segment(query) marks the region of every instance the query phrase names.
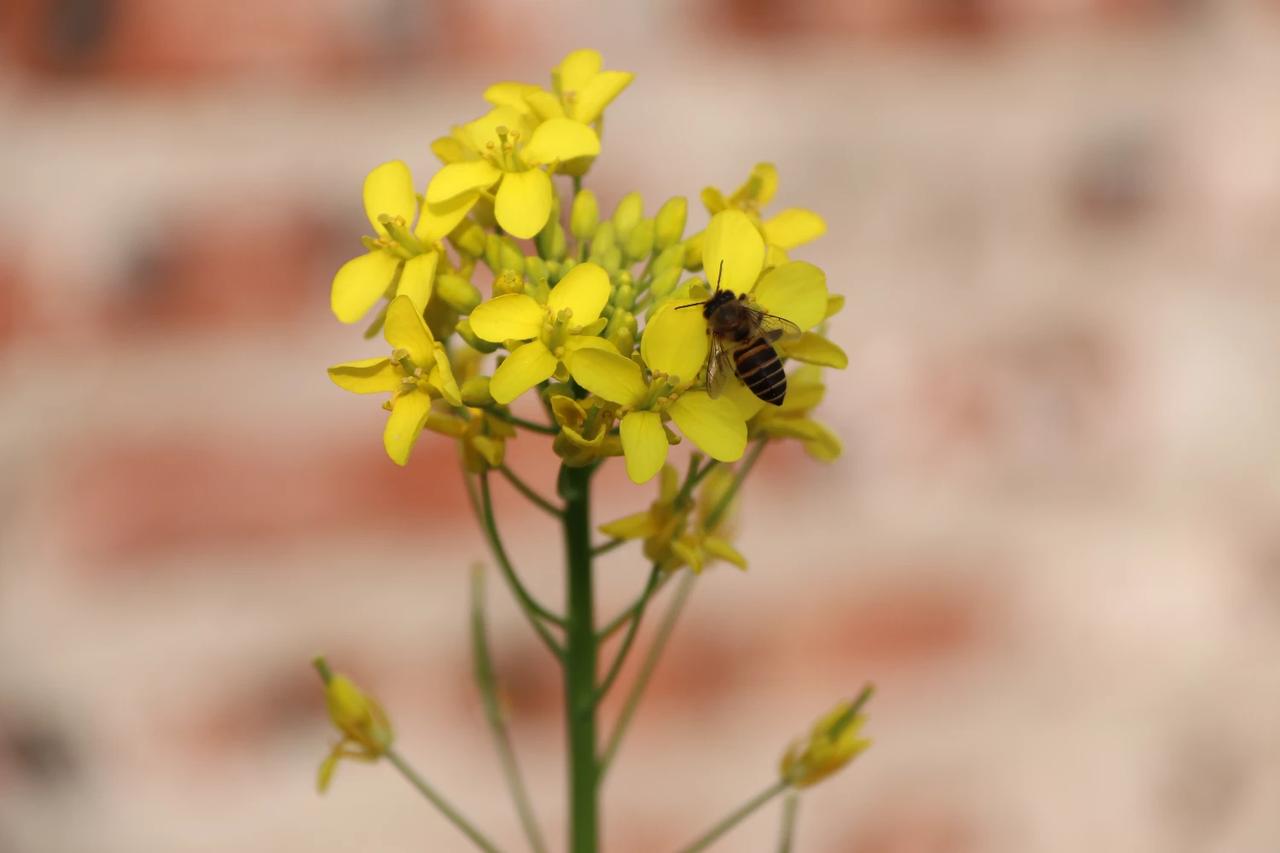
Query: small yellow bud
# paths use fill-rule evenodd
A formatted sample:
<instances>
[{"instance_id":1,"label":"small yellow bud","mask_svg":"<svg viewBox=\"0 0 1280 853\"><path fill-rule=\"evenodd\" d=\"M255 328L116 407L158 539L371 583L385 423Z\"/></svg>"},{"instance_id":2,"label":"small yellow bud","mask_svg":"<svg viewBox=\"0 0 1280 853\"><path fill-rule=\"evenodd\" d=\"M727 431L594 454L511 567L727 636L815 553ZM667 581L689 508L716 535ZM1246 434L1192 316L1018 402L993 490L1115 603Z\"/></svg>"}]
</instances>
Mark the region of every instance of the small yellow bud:
<instances>
[{"instance_id":1,"label":"small yellow bud","mask_svg":"<svg viewBox=\"0 0 1280 853\"><path fill-rule=\"evenodd\" d=\"M535 284L548 281L550 274L548 264L542 258L535 256L530 256L525 258L525 276L528 281Z\"/></svg>"},{"instance_id":2,"label":"small yellow bud","mask_svg":"<svg viewBox=\"0 0 1280 853\"><path fill-rule=\"evenodd\" d=\"M331 721L343 736L319 768L318 787L322 792L327 787L337 762L344 757L374 760L386 754L394 739L394 733L384 711L376 700L366 694L345 676L334 674L323 657L317 657L313 662L324 683L326 704Z\"/></svg>"},{"instance_id":3,"label":"small yellow bud","mask_svg":"<svg viewBox=\"0 0 1280 853\"><path fill-rule=\"evenodd\" d=\"M702 251L705 232L700 232L691 236L683 242L684 250L683 266L689 271L694 272L702 269Z\"/></svg>"},{"instance_id":4,"label":"small yellow bud","mask_svg":"<svg viewBox=\"0 0 1280 853\"><path fill-rule=\"evenodd\" d=\"M681 195L669 199L663 204L656 215L654 240L656 248L661 252L667 249L680 241L683 235L687 217L687 199Z\"/></svg>"},{"instance_id":5,"label":"small yellow bud","mask_svg":"<svg viewBox=\"0 0 1280 853\"><path fill-rule=\"evenodd\" d=\"M553 217L537 236L535 241L540 258L560 260L564 258L567 248L564 227Z\"/></svg>"},{"instance_id":6,"label":"small yellow bud","mask_svg":"<svg viewBox=\"0 0 1280 853\"><path fill-rule=\"evenodd\" d=\"M439 273L435 281L435 291L446 304L460 313L469 313L477 307L482 301L482 295L477 287L465 279L452 273Z\"/></svg>"},{"instance_id":7,"label":"small yellow bud","mask_svg":"<svg viewBox=\"0 0 1280 853\"><path fill-rule=\"evenodd\" d=\"M815 723L808 738L799 740L792 744L781 760L780 769L782 777L796 787L807 787L833 774L870 746L870 741L859 736L860 730L866 719L860 712L873 693L873 688L868 684L855 700L842 702Z\"/></svg>"},{"instance_id":8,"label":"small yellow bud","mask_svg":"<svg viewBox=\"0 0 1280 853\"><path fill-rule=\"evenodd\" d=\"M504 295L516 293L524 293L526 289L526 282L520 273L510 270L504 270L493 280L492 290L494 296Z\"/></svg>"},{"instance_id":9,"label":"small yellow bud","mask_svg":"<svg viewBox=\"0 0 1280 853\"><path fill-rule=\"evenodd\" d=\"M675 267L664 271L656 276L651 283L650 290L656 303L667 296L674 290L683 271L682 267Z\"/></svg>"},{"instance_id":10,"label":"small yellow bud","mask_svg":"<svg viewBox=\"0 0 1280 853\"><path fill-rule=\"evenodd\" d=\"M644 219L637 224L625 240L625 257L635 260L648 258L653 250L655 234L654 227L654 221L650 219Z\"/></svg>"},{"instance_id":11,"label":"small yellow bud","mask_svg":"<svg viewBox=\"0 0 1280 853\"><path fill-rule=\"evenodd\" d=\"M575 196L571 209L570 224L570 231L578 242L582 243L593 239L599 224L599 211L597 201L593 192L589 190L583 190Z\"/></svg>"},{"instance_id":12,"label":"small yellow bud","mask_svg":"<svg viewBox=\"0 0 1280 853\"><path fill-rule=\"evenodd\" d=\"M465 380L460 387L460 393L463 403L469 406L485 407L493 404L493 399L490 393L490 377L484 376L474 376Z\"/></svg>"},{"instance_id":13,"label":"small yellow bud","mask_svg":"<svg viewBox=\"0 0 1280 853\"><path fill-rule=\"evenodd\" d=\"M602 262L605 255L616 248L616 231L612 222L607 221L599 224L591 241L590 259L598 263Z\"/></svg>"},{"instance_id":14,"label":"small yellow bud","mask_svg":"<svg viewBox=\"0 0 1280 853\"><path fill-rule=\"evenodd\" d=\"M612 220L618 239L625 242L640 222L643 216L643 200L639 192L631 192L621 199L613 215Z\"/></svg>"},{"instance_id":15,"label":"small yellow bud","mask_svg":"<svg viewBox=\"0 0 1280 853\"><path fill-rule=\"evenodd\" d=\"M486 243L486 233L480 225L470 220L464 220L449 236L450 241L461 255L471 258L477 258L484 255Z\"/></svg>"}]
</instances>

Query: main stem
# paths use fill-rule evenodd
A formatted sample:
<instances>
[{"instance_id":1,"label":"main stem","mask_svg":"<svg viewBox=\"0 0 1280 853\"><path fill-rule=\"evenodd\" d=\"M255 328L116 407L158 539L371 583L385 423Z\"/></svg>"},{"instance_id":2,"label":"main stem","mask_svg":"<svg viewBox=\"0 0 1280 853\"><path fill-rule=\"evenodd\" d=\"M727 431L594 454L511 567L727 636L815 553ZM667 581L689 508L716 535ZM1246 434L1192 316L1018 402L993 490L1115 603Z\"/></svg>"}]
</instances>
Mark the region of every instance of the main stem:
<instances>
[{"instance_id":1,"label":"main stem","mask_svg":"<svg viewBox=\"0 0 1280 853\"><path fill-rule=\"evenodd\" d=\"M571 853L595 853L598 846L598 825L595 684L597 651L593 607L592 555L590 517L590 480L594 469L562 467L560 475L559 492L564 501L563 519L567 566L567 619L564 662L565 708L567 729L571 842Z\"/></svg>"}]
</instances>

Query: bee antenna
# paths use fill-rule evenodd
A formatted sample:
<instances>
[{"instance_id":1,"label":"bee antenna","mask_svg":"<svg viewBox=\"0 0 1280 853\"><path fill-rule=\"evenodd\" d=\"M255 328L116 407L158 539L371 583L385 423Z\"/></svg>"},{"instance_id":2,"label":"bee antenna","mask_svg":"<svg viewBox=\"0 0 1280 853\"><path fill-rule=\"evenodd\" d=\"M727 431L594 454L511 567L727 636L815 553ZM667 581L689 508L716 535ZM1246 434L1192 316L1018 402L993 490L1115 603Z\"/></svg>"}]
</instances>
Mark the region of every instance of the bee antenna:
<instances>
[{"instance_id":1,"label":"bee antenna","mask_svg":"<svg viewBox=\"0 0 1280 853\"><path fill-rule=\"evenodd\" d=\"M700 301L678 306L676 306L674 310L680 310L690 308L703 306L705 302Z\"/></svg>"},{"instance_id":2,"label":"bee antenna","mask_svg":"<svg viewBox=\"0 0 1280 853\"><path fill-rule=\"evenodd\" d=\"M716 289L717 293L721 288L721 283L723 272L724 259L721 259L718 272Z\"/></svg>"}]
</instances>

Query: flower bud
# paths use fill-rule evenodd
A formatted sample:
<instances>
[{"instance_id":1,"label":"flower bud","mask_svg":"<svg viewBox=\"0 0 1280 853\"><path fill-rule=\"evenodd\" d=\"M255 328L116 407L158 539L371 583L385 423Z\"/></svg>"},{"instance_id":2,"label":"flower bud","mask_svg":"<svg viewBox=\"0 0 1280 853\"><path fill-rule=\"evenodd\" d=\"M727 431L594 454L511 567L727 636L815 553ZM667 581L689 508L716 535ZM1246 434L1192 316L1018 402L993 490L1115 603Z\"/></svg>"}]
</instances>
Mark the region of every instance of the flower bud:
<instances>
[{"instance_id":1,"label":"flower bud","mask_svg":"<svg viewBox=\"0 0 1280 853\"><path fill-rule=\"evenodd\" d=\"M606 254L616 248L616 233L614 225L610 220L600 224L597 228L591 242L589 259L601 263Z\"/></svg>"},{"instance_id":2,"label":"flower bud","mask_svg":"<svg viewBox=\"0 0 1280 853\"><path fill-rule=\"evenodd\" d=\"M468 406L483 407L492 405L494 401L490 393L490 377L484 376L473 376L464 381L460 388L460 393L463 403Z\"/></svg>"},{"instance_id":3,"label":"flower bud","mask_svg":"<svg viewBox=\"0 0 1280 853\"><path fill-rule=\"evenodd\" d=\"M360 690L350 679L332 672L323 657L318 657L313 662L324 683L326 704L331 721L344 737L321 765L317 785L322 792L327 787L338 760L349 755L348 750L354 750L365 759L375 759L385 755L392 745L394 734L385 713L377 701Z\"/></svg>"},{"instance_id":4,"label":"flower bud","mask_svg":"<svg viewBox=\"0 0 1280 853\"><path fill-rule=\"evenodd\" d=\"M540 258L563 259L567 249L564 227L555 219L551 219L543 230L539 232L535 240Z\"/></svg>"},{"instance_id":5,"label":"flower bud","mask_svg":"<svg viewBox=\"0 0 1280 853\"><path fill-rule=\"evenodd\" d=\"M815 723L807 740L802 739L792 744L781 760L780 769L782 777L796 787L806 787L814 784L839 770L870 745L870 741L858 736L866 717L859 712L872 695L873 689L869 684L854 701L842 701L834 709Z\"/></svg>"},{"instance_id":6,"label":"flower bud","mask_svg":"<svg viewBox=\"0 0 1280 853\"><path fill-rule=\"evenodd\" d=\"M548 264L545 260L540 257L534 256L528 256L525 260L525 278L531 283L546 282L550 276Z\"/></svg>"},{"instance_id":7,"label":"flower bud","mask_svg":"<svg viewBox=\"0 0 1280 853\"><path fill-rule=\"evenodd\" d=\"M650 219L644 219L638 223L627 238L625 245L625 256L630 259L635 260L648 258L653 250L654 242L654 221Z\"/></svg>"},{"instance_id":8,"label":"flower bud","mask_svg":"<svg viewBox=\"0 0 1280 853\"><path fill-rule=\"evenodd\" d=\"M571 210L570 229L574 237L580 244L593 239L599 222L599 211L597 201L593 192L589 190L581 190L574 198Z\"/></svg>"},{"instance_id":9,"label":"flower bud","mask_svg":"<svg viewBox=\"0 0 1280 853\"><path fill-rule=\"evenodd\" d=\"M683 272L683 268L675 267L656 275L651 283L650 288L655 304L673 292L679 279Z\"/></svg>"},{"instance_id":10,"label":"flower bud","mask_svg":"<svg viewBox=\"0 0 1280 853\"><path fill-rule=\"evenodd\" d=\"M699 271L702 267L702 251L705 232L700 232L683 241L684 252L683 265L688 271Z\"/></svg>"},{"instance_id":11,"label":"flower bud","mask_svg":"<svg viewBox=\"0 0 1280 853\"><path fill-rule=\"evenodd\" d=\"M482 301L482 296L478 288L470 282L459 276L449 273L441 273L436 276L435 285L435 291L446 304L460 313L469 313L477 307Z\"/></svg>"},{"instance_id":12,"label":"flower bud","mask_svg":"<svg viewBox=\"0 0 1280 853\"><path fill-rule=\"evenodd\" d=\"M506 270L495 277L492 287L493 296L505 295L515 293L524 293L526 289L526 283L522 275L512 270Z\"/></svg>"},{"instance_id":13,"label":"flower bud","mask_svg":"<svg viewBox=\"0 0 1280 853\"><path fill-rule=\"evenodd\" d=\"M486 234L483 228L473 221L466 220L451 232L449 239L452 244L464 258L478 258L484 254L486 242Z\"/></svg>"},{"instance_id":14,"label":"flower bud","mask_svg":"<svg viewBox=\"0 0 1280 853\"><path fill-rule=\"evenodd\" d=\"M631 192L621 199L613 214L612 221L619 240L625 242L632 232L640 222L643 216L643 200L639 192Z\"/></svg>"},{"instance_id":15,"label":"flower bud","mask_svg":"<svg viewBox=\"0 0 1280 853\"><path fill-rule=\"evenodd\" d=\"M687 217L687 199L682 196L676 196L667 200L658 211L655 220L655 245L658 250L662 251L679 242L683 235Z\"/></svg>"}]
</instances>

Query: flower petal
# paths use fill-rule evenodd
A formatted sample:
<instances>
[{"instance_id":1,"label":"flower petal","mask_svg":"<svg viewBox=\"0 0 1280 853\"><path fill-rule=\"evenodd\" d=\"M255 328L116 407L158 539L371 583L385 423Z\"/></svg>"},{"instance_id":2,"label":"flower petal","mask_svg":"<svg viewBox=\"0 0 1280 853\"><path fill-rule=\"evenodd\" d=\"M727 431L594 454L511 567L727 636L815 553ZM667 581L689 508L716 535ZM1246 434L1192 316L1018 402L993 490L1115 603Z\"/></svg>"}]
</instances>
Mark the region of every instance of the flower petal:
<instances>
[{"instance_id":1,"label":"flower petal","mask_svg":"<svg viewBox=\"0 0 1280 853\"><path fill-rule=\"evenodd\" d=\"M568 359L569 371L576 383L590 392L611 402L627 406L638 405L648 390L640 368L634 361L621 355L601 349L581 349Z\"/></svg>"},{"instance_id":2,"label":"flower petal","mask_svg":"<svg viewBox=\"0 0 1280 853\"><path fill-rule=\"evenodd\" d=\"M598 74L603 64L603 58L599 52L591 49L579 49L567 54L555 70L554 75L557 79L561 93L575 93L581 91L594 75Z\"/></svg>"},{"instance_id":3,"label":"flower petal","mask_svg":"<svg viewBox=\"0 0 1280 853\"><path fill-rule=\"evenodd\" d=\"M634 411L624 416L620 425L621 440L624 452L627 472L630 479L637 484L645 483L661 470L667 457L668 443L661 416L657 412L643 411Z\"/></svg>"},{"instance_id":4,"label":"flower petal","mask_svg":"<svg viewBox=\"0 0 1280 853\"><path fill-rule=\"evenodd\" d=\"M611 293L610 278L604 268L593 262L585 262L574 267L556 285L550 292L547 302L547 309L553 317L566 308L572 310L572 326L581 326L596 320L607 303Z\"/></svg>"},{"instance_id":5,"label":"flower petal","mask_svg":"<svg viewBox=\"0 0 1280 853\"><path fill-rule=\"evenodd\" d=\"M552 186L550 178L543 170L535 168L520 172L509 172L505 174L497 192L495 203L495 215L499 224L511 235L521 239L533 238L546 224L552 209Z\"/></svg>"},{"instance_id":6,"label":"flower petal","mask_svg":"<svg viewBox=\"0 0 1280 853\"><path fill-rule=\"evenodd\" d=\"M766 240L769 244L788 249L814 240L826 233L827 227L822 217L815 212L805 209L792 208L783 210L763 223L763 227Z\"/></svg>"},{"instance_id":7,"label":"flower petal","mask_svg":"<svg viewBox=\"0 0 1280 853\"><path fill-rule=\"evenodd\" d=\"M417 388L393 398L391 412L384 431L384 446L391 459L397 464L402 466L406 464L411 450L423 428L430 408L431 397L424 391Z\"/></svg>"},{"instance_id":8,"label":"flower petal","mask_svg":"<svg viewBox=\"0 0 1280 853\"><path fill-rule=\"evenodd\" d=\"M746 558L727 541L715 536L707 536L703 541L703 550L711 555L734 565L741 569L746 570L748 566Z\"/></svg>"},{"instance_id":9,"label":"flower petal","mask_svg":"<svg viewBox=\"0 0 1280 853\"><path fill-rule=\"evenodd\" d=\"M658 526L650 512L644 511L627 516L599 526L598 530L603 533L614 538L627 540L645 538L654 535L658 532Z\"/></svg>"},{"instance_id":10,"label":"flower petal","mask_svg":"<svg viewBox=\"0 0 1280 853\"><path fill-rule=\"evenodd\" d=\"M400 388L403 374L390 359L385 357L366 359L340 364L328 368L328 375L334 383L343 389L358 393L394 392Z\"/></svg>"},{"instance_id":11,"label":"flower petal","mask_svg":"<svg viewBox=\"0 0 1280 853\"><path fill-rule=\"evenodd\" d=\"M712 398L702 391L691 391L682 395L669 407L668 412L684 434L702 450L715 459L726 462L736 461L744 452L747 440L746 425L734 403L726 398Z\"/></svg>"},{"instance_id":12,"label":"flower petal","mask_svg":"<svg viewBox=\"0 0 1280 853\"><path fill-rule=\"evenodd\" d=\"M490 187L502 177L502 172L495 166L484 160L472 160L443 166L432 178L426 190L425 199L428 205L438 205L456 198L462 195Z\"/></svg>"},{"instance_id":13,"label":"flower petal","mask_svg":"<svg viewBox=\"0 0 1280 853\"><path fill-rule=\"evenodd\" d=\"M419 239L429 243L438 242L454 230L470 211L479 198L479 191L473 191L464 193L445 202L425 204L420 214L418 222L414 230L414 235Z\"/></svg>"},{"instance_id":14,"label":"flower petal","mask_svg":"<svg viewBox=\"0 0 1280 853\"><path fill-rule=\"evenodd\" d=\"M776 168L772 163L763 162L755 165L751 173L743 184L738 187L730 198L729 203L734 206L739 206L749 201L754 201L757 209L766 205L775 195L778 184L778 174Z\"/></svg>"},{"instance_id":15,"label":"flower petal","mask_svg":"<svg viewBox=\"0 0 1280 853\"><path fill-rule=\"evenodd\" d=\"M728 209L714 215L706 229L702 252L703 268L708 278L708 283L731 291L737 294L750 291L760 274L765 256L765 243L758 230L744 212L734 209Z\"/></svg>"},{"instance_id":16,"label":"flower petal","mask_svg":"<svg viewBox=\"0 0 1280 853\"><path fill-rule=\"evenodd\" d=\"M789 320L805 331L822 322L826 314L828 299L824 272L817 267L804 261L794 261L772 269L759 281L752 294L752 298L768 312Z\"/></svg>"},{"instance_id":17,"label":"flower petal","mask_svg":"<svg viewBox=\"0 0 1280 853\"><path fill-rule=\"evenodd\" d=\"M389 252L377 249L347 261L336 273L331 287L331 309L341 323L354 323L361 319L368 311L386 292L393 279L400 260Z\"/></svg>"},{"instance_id":18,"label":"flower petal","mask_svg":"<svg viewBox=\"0 0 1280 853\"><path fill-rule=\"evenodd\" d=\"M641 356L651 371L660 372L679 379L683 383L692 382L705 363L708 355L707 323L699 307L680 308L680 306L693 304L686 300L669 300L654 315L645 327L641 342Z\"/></svg>"},{"instance_id":19,"label":"flower petal","mask_svg":"<svg viewBox=\"0 0 1280 853\"><path fill-rule=\"evenodd\" d=\"M431 297L438 260L438 255L434 250L411 258L405 262L397 288L397 295L404 295L408 297L419 312L425 311L427 304Z\"/></svg>"},{"instance_id":20,"label":"flower petal","mask_svg":"<svg viewBox=\"0 0 1280 853\"><path fill-rule=\"evenodd\" d=\"M516 348L497 368L490 383L490 392L495 401L502 405L506 405L531 388L551 377L557 368L558 360L540 341L532 341Z\"/></svg>"},{"instance_id":21,"label":"flower petal","mask_svg":"<svg viewBox=\"0 0 1280 853\"><path fill-rule=\"evenodd\" d=\"M585 124L590 124L596 121L605 109L634 79L634 73L619 71L603 71L591 78L578 92L572 103L572 117Z\"/></svg>"},{"instance_id":22,"label":"flower petal","mask_svg":"<svg viewBox=\"0 0 1280 853\"><path fill-rule=\"evenodd\" d=\"M446 402L453 406L461 406L462 402L459 387L454 376L448 356L442 345L436 344L434 348L434 368L429 375L429 383L439 391Z\"/></svg>"},{"instance_id":23,"label":"flower petal","mask_svg":"<svg viewBox=\"0 0 1280 853\"><path fill-rule=\"evenodd\" d=\"M512 293L500 295L476 307L470 315L469 320L472 331L483 340L498 343L510 340L528 340L538 336L548 311L529 295Z\"/></svg>"},{"instance_id":24,"label":"flower petal","mask_svg":"<svg viewBox=\"0 0 1280 853\"><path fill-rule=\"evenodd\" d=\"M565 112L559 97L540 88L526 95L526 102L536 115L543 121L554 118L565 118Z\"/></svg>"},{"instance_id":25,"label":"flower petal","mask_svg":"<svg viewBox=\"0 0 1280 853\"><path fill-rule=\"evenodd\" d=\"M744 421L748 421L763 409L766 404L735 377L727 381L721 396L733 402ZM790 399L792 393L789 388L784 404Z\"/></svg>"},{"instance_id":26,"label":"flower petal","mask_svg":"<svg viewBox=\"0 0 1280 853\"><path fill-rule=\"evenodd\" d=\"M606 339L595 336L583 335L572 335L565 341L566 358L571 358L573 354L583 349L590 349L606 351L617 354L618 350L611 342Z\"/></svg>"},{"instance_id":27,"label":"flower petal","mask_svg":"<svg viewBox=\"0 0 1280 853\"><path fill-rule=\"evenodd\" d=\"M535 85L517 82L505 81L493 84L487 88L483 94L484 99L495 106L504 106L523 111L528 108L525 102L525 96L539 88Z\"/></svg>"},{"instance_id":28,"label":"flower petal","mask_svg":"<svg viewBox=\"0 0 1280 853\"><path fill-rule=\"evenodd\" d=\"M594 130L582 122L567 118L550 118L539 125L528 142L520 152L521 157L528 165L537 165L568 161L575 158L597 156L600 151L600 142Z\"/></svg>"},{"instance_id":29,"label":"flower petal","mask_svg":"<svg viewBox=\"0 0 1280 853\"><path fill-rule=\"evenodd\" d=\"M417 209L417 204L411 171L405 163L398 159L377 166L366 176L363 187L363 203L367 217L379 235L384 236L388 233L378 220L382 214L402 218L407 225L412 223Z\"/></svg>"},{"instance_id":30,"label":"flower petal","mask_svg":"<svg viewBox=\"0 0 1280 853\"><path fill-rule=\"evenodd\" d=\"M498 106L483 116L468 123L461 128L462 137L468 142L475 151L484 153L491 142L495 146L503 145L501 130L505 133L517 133L521 139L526 138L526 132L531 130L530 124L527 118L526 110L505 106Z\"/></svg>"},{"instance_id":31,"label":"flower petal","mask_svg":"<svg viewBox=\"0 0 1280 853\"><path fill-rule=\"evenodd\" d=\"M407 351L415 366L426 369L434 362L434 343L421 313L408 296L398 296L389 304L384 327L384 337L393 348L401 348Z\"/></svg>"},{"instance_id":32,"label":"flower petal","mask_svg":"<svg viewBox=\"0 0 1280 853\"><path fill-rule=\"evenodd\" d=\"M796 339L779 341L777 345L779 351L784 355L802 362L840 369L845 369L848 364L847 354L837 345L826 338L814 332L805 332Z\"/></svg>"}]
</instances>

